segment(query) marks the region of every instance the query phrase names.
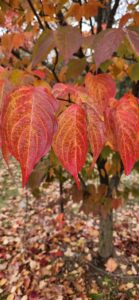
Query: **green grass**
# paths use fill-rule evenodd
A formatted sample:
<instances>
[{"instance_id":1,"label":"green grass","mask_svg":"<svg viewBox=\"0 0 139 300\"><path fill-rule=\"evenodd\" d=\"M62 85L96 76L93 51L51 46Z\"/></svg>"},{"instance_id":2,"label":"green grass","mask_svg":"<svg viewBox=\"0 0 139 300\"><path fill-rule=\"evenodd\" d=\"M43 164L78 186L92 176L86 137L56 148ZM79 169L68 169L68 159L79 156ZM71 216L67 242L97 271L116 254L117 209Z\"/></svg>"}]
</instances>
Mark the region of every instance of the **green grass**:
<instances>
[{"instance_id":1,"label":"green grass","mask_svg":"<svg viewBox=\"0 0 139 300\"><path fill-rule=\"evenodd\" d=\"M12 159L10 162L10 166L12 173L12 175L10 174L6 165L1 157L0 158L0 208L1 208L6 204L7 200L15 198L18 196L18 190L20 186L21 188L21 183L19 179L20 175L20 169L17 163Z\"/></svg>"}]
</instances>

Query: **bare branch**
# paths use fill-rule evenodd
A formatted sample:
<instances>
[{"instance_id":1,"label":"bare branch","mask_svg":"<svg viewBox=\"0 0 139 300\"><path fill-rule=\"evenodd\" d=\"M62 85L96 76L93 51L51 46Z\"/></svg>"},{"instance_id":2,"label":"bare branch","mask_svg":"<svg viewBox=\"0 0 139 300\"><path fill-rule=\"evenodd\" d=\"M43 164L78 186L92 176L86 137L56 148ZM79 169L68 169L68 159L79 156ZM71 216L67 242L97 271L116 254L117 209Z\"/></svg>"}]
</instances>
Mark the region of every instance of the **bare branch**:
<instances>
[{"instance_id":1,"label":"bare branch","mask_svg":"<svg viewBox=\"0 0 139 300\"><path fill-rule=\"evenodd\" d=\"M115 15L120 2L120 0L115 0L115 2L112 9L111 10L109 15L107 24L107 28L111 28L114 22L114 17Z\"/></svg>"},{"instance_id":2,"label":"bare branch","mask_svg":"<svg viewBox=\"0 0 139 300\"><path fill-rule=\"evenodd\" d=\"M75 103L73 102L69 99L65 99L60 97L56 98L61 101L64 101L70 103Z\"/></svg>"},{"instance_id":3,"label":"bare branch","mask_svg":"<svg viewBox=\"0 0 139 300\"><path fill-rule=\"evenodd\" d=\"M39 16L37 13L35 8L31 0L27 0L32 10L38 21L40 28L44 31L45 30L44 25L43 25Z\"/></svg>"}]
</instances>

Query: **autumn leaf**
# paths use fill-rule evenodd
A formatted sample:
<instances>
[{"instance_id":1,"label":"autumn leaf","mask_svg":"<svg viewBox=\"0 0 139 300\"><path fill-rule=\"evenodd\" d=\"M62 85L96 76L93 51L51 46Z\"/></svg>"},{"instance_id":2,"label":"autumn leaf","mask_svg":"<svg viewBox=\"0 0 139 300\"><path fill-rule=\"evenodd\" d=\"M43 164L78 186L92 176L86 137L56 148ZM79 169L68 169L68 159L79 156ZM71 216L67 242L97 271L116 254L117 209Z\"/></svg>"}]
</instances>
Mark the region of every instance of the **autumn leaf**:
<instances>
[{"instance_id":1,"label":"autumn leaf","mask_svg":"<svg viewBox=\"0 0 139 300\"><path fill-rule=\"evenodd\" d=\"M80 105L85 103L85 109L87 116L87 126L88 136L92 151L93 155L93 167L105 143L106 139L106 132L104 120L103 115L103 110L107 103L110 96L115 95L115 83L108 74L103 75L101 74L96 76L92 76L90 72L86 77L86 88L72 85L59 83L54 86L53 91L54 95L59 99L67 99L69 94L76 103ZM103 107L101 111L101 106Z\"/></svg>"},{"instance_id":2,"label":"autumn leaf","mask_svg":"<svg viewBox=\"0 0 139 300\"><path fill-rule=\"evenodd\" d=\"M78 28L69 25L62 27L62 26L57 29L53 31L51 30L47 30L44 32L42 34L39 38L35 46L33 51L32 64L33 67L38 63L45 59L49 53L53 48L57 47L58 50L63 57L66 62L70 59L75 52L77 52L80 47L82 43L82 36ZM70 42L72 39L72 43Z\"/></svg>"},{"instance_id":3,"label":"autumn leaf","mask_svg":"<svg viewBox=\"0 0 139 300\"><path fill-rule=\"evenodd\" d=\"M6 300L14 300L14 294L10 294L7 298Z\"/></svg>"},{"instance_id":4,"label":"autumn leaf","mask_svg":"<svg viewBox=\"0 0 139 300\"><path fill-rule=\"evenodd\" d=\"M73 76L78 78L79 75L80 77L85 68L86 64L86 59L82 58L84 59L72 59L70 60L68 65L67 67L67 71L65 72L65 76L66 80L70 80L74 77Z\"/></svg>"},{"instance_id":5,"label":"autumn leaf","mask_svg":"<svg viewBox=\"0 0 139 300\"><path fill-rule=\"evenodd\" d=\"M10 55L10 52L13 50L11 49L16 49L22 46L23 47L26 43L26 41L30 39L31 35L30 35L26 32L19 32L15 33L9 32L11 33L7 33L3 35L1 39L2 39L2 47L3 51L6 55Z\"/></svg>"},{"instance_id":6,"label":"autumn leaf","mask_svg":"<svg viewBox=\"0 0 139 300\"><path fill-rule=\"evenodd\" d=\"M54 85L52 92L54 96L58 99L62 100L63 99L68 101L69 97L77 104L87 103L88 101L89 95L86 89L82 86L81 86L70 84L69 84L58 83Z\"/></svg>"},{"instance_id":7,"label":"autumn leaf","mask_svg":"<svg viewBox=\"0 0 139 300\"><path fill-rule=\"evenodd\" d=\"M139 33L135 31L127 30L126 33L128 39L134 51L138 56L139 54Z\"/></svg>"},{"instance_id":8,"label":"autumn leaf","mask_svg":"<svg viewBox=\"0 0 139 300\"><path fill-rule=\"evenodd\" d=\"M97 69L100 65L100 64L107 60L111 58L113 54L118 48L123 40L125 35L124 31L122 29L118 29L114 28L115 29L108 29L97 34L95 39L94 42L94 52L95 50L94 56Z\"/></svg>"},{"instance_id":9,"label":"autumn leaf","mask_svg":"<svg viewBox=\"0 0 139 300\"><path fill-rule=\"evenodd\" d=\"M99 114L102 115L108 104L109 97L110 98L111 98L115 96L116 92L116 84L115 82L109 74L101 74L95 75L95 76L88 72L85 78L85 84L87 91L90 96L91 97L87 99L87 103L91 106L93 107L97 107L98 111Z\"/></svg>"},{"instance_id":10,"label":"autumn leaf","mask_svg":"<svg viewBox=\"0 0 139 300\"><path fill-rule=\"evenodd\" d=\"M45 14L51 17L53 17L54 14L56 14L56 6L51 3L46 3L48 2L43 0L42 2L43 4L43 9Z\"/></svg>"},{"instance_id":11,"label":"autumn leaf","mask_svg":"<svg viewBox=\"0 0 139 300\"><path fill-rule=\"evenodd\" d=\"M106 141L106 130L104 121L98 113L90 107L87 107L86 112L87 110L87 125L89 141L91 146L91 148L93 155L93 163L92 167L94 167L94 165L102 150Z\"/></svg>"},{"instance_id":12,"label":"autumn leaf","mask_svg":"<svg viewBox=\"0 0 139 300\"><path fill-rule=\"evenodd\" d=\"M69 25L60 28L60 27L53 33L54 35L54 39L57 47L60 53L64 58L64 59L67 63L72 56L72 55L78 51L82 42L82 35L81 35L79 30L77 27L73 27ZM72 39L72 44L71 42Z\"/></svg>"},{"instance_id":13,"label":"autumn leaf","mask_svg":"<svg viewBox=\"0 0 139 300\"><path fill-rule=\"evenodd\" d=\"M97 110L101 117L103 116L103 113L109 102L109 98L114 97L116 93L116 84L115 82L110 75L106 74L101 74L95 75L95 76L88 72L85 78L85 87L77 85L59 83L55 84L52 91L54 96L57 98L66 99L68 100L69 96L78 104L85 103L83 104L87 104L90 106L95 110Z\"/></svg>"},{"instance_id":14,"label":"autumn leaf","mask_svg":"<svg viewBox=\"0 0 139 300\"><path fill-rule=\"evenodd\" d=\"M86 121L86 117L84 109L80 106L76 104L74 104L69 107L60 115L58 125L58 130L54 137L53 148L56 155L61 162L62 164L69 173L74 177L79 188L80 185L78 175L85 162L88 148L87 137Z\"/></svg>"},{"instance_id":15,"label":"autumn leaf","mask_svg":"<svg viewBox=\"0 0 139 300\"><path fill-rule=\"evenodd\" d=\"M32 73L38 77L43 80L44 79L45 79L46 74L44 70L33 70Z\"/></svg>"},{"instance_id":16,"label":"autumn leaf","mask_svg":"<svg viewBox=\"0 0 139 300\"><path fill-rule=\"evenodd\" d=\"M119 198L113 198L112 201L112 208L116 209L115 210L122 206L123 203L123 199Z\"/></svg>"},{"instance_id":17,"label":"autumn leaf","mask_svg":"<svg viewBox=\"0 0 139 300\"><path fill-rule=\"evenodd\" d=\"M122 16L119 23L119 27L123 27L127 22L128 20L132 18L132 13L126 13L126 14Z\"/></svg>"},{"instance_id":18,"label":"autumn leaf","mask_svg":"<svg viewBox=\"0 0 139 300\"><path fill-rule=\"evenodd\" d=\"M92 17L97 15L99 7L103 7L103 6L99 1L95 0L93 2L90 0L88 2L82 5L81 5L77 3L76 3L72 5L71 6L66 16L67 17L71 16L75 17L79 22L83 16L84 17L87 19L88 19Z\"/></svg>"},{"instance_id":19,"label":"autumn leaf","mask_svg":"<svg viewBox=\"0 0 139 300\"><path fill-rule=\"evenodd\" d=\"M58 83L56 83L53 88L52 91L53 95L57 98L62 98L66 100L67 98L68 100L68 95L73 93L75 92L75 88L74 85L70 84Z\"/></svg>"},{"instance_id":20,"label":"autumn leaf","mask_svg":"<svg viewBox=\"0 0 139 300\"><path fill-rule=\"evenodd\" d=\"M2 116L2 112L4 103L4 99L13 88L13 87L12 83L7 79L8 75L7 70L1 67L0 68L0 148L2 145L2 131L1 133L2 127L1 129L2 125L2 118L1 120Z\"/></svg>"},{"instance_id":21,"label":"autumn leaf","mask_svg":"<svg viewBox=\"0 0 139 300\"><path fill-rule=\"evenodd\" d=\"M139 63L134 63L136 64L130 65L132 66L128 68L128 72L129 76L130 77L132 81L138 82L139 78Z\"/></svg>"},{"instance_id":22,"label":"autumn leaf","mask_svg":"<svg viewBox=\"0 0 139 300\"><path fill-rule=\"evenodd\" d=\"M53 32L50 30L48 29L44 32L43 32L37 41L33 50L32 61L32 67L33 67L45 59L51 50L55 47L55 43L53 37Z\"/></svg>"},{"instance_id":23,"label":"autumn leaf","mask_svg":"<svg viewBox=\"0 0 139 300\"><path fill-rule=\"evenodd\" d=\"M118 265L115 259L111 258L109 258L106 263L105 265L106 269L106 271L110 272L111 273L115 271L117 269Z\"/></svg>"},{"instance_id":24,"label":"autumn leaf","mask_svg":"<svg viewBox=\"0 0 139 300\"><path fill-rule=\"evenodd\" d=\"M111 102L112 107L111 108L108 113L106 118L109 120L109 133L111 129L111 140L110 144L112 144L112 148L117 151L118 151L121 157L124 166L125 174L128 175L133 167L134 164L137 160L139 156L138 151L138 141L137 137L139 132L139 112L138 101L136 97L135 97L131 94L126 94L118 101L114 100L116 101ZM107 110L106 113L108 112Z\"/></svg>"},{"instance_id":25,"label":"autumn leaf","mask_svg":"<svg viewBox=\"0 0 139 300\"><path fill-rule=\"evenodd\" d=\"M104 120L103 113L108 104L109 97L114 97L116 92L116 88L115 83L111 77L107 74L101 74L94 76L90 73L87 73L85 80L85 87L76 86L69 84L65 84L59 83L54 86L53 91L55 97L62 99L62 98L67 99L69 94L74 101L78 104L85 104L85 108L87 115L87 128L89 140L91 147L93 155L93 167L101 152L104 145L106 141L106 132Z\"/></svg>"},{"instance_id":26,"label":"autumn leaf","mask_svg":"<svg viewBox=\"0 0 139 300\"><path fill-rule=\"evenodd\" d=\"M82 40L82 44L83 48L88 49L88 48L92 48L93 50L94 47L95 35L86 35L88 36L83 36Z\"/></svg>"},{"instance_id":27,"label":"autumn leaf","mask_svg":"<svg viewBox=\"0 0 139 300\"><path fill-rule=\"evenodd\" d=\"M35 165L50 149L52 141L52 138L57 126L57 123L54 114L57 108L57 103L55 99L47 89L40 87L34 87L31 86L27 87L23 87L16 90L9 95L6 100L2 114L2 143L3 155L6 160L5 153L7 150L18 160L21 166L22 172L22 181L24 187L27 182L28 178L32 170Z\"/></svg>"}]
</instances>

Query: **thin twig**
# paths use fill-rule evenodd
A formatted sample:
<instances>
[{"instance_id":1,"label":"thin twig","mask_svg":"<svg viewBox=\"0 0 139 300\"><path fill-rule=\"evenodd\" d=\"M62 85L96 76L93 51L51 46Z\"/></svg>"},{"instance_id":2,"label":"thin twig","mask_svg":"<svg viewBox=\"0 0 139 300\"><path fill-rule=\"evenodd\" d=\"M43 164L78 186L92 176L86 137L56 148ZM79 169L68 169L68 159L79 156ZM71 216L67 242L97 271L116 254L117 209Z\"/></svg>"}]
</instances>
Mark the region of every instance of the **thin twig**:
<instances>
[{"instance_id":1,"label":"thin twig","mask_svg":"<svg viewBox=\"0 0 139 300\"><path fill-rule=\"evenodd\" d=\"M94 27L92 22L92 18L90 17L89 19L90 21L91 33L94 34L94 30L93 32Z\"/></svg>"},{"instance_id":2,"label":"thin twig","mask_svg":"<svg viewBox=\"0 0 139 300\"><path fill-rule=\"evenodd\" d=\"M57 75L55 70L58 62L58 52L56 47L54 48L56 56L56 57L53 69L52 70L53 75L56 81L59 82L60 82L58 75Z\"/></svg>"},{"instance_id":3,"label":"thin twig","mask_svg":"<svg viewBox=\"0 0 139 300\"><path fill-rule=\"evenodd\" d=\"M18 59L21 60L20 54L18 50L12 49L12 51L11 51L14 56Z\"/></svg>"},{"instance_id":4,"label":"thin twig","mask_svg":"<svg viewBox=\"0 0 139 300\"><path fill-rule=\"evenodd\" d=\"M31 0L27 0L33 12L37 19L41 29L44 31L45 30L44 25L43 25L39 16L37 13L35 8Z\"/></svg>"},{"instance_id":5,"label":"thin twig","mask_svg":"<svg viewBox=\"0 0 139 300\"><path fill-rule=\"evenodd\" d=\"M45 21L46 28L51 29L51 28L47 21L45 19L44 23ZM44 8L43 3L44 2L40 1L42 6L42 10L44 11ZM43 15L46 16L46 14Z\"/></svg>"},{"instance_id":6,"label":"thin twig","mask_svg":"<svg viewBox=\"0 0 139 300\"><path fill-rule=\"evenodd\" d=\"M68 103L74 103L74 102L70 100L72 99L65 99L60 97L56 98L61 101L64 101Z\"/></svg>"},{"instance_id":7,"label":"thin twig","mask_svg":"<svg viewBox=\"0 0 139 300\"><path fill-rule=\"evenodd\" d=\"M109 15L107 24L107 28L111 28L114 22L114 18L118 7L120 2L120 0L115 0L115 2L112 9L111 10Z\"/></svg>"},{"instance_id":8,"label":"thin twig","mask_svg":"<svg viewBox=\"0 0 139 300\"><path fill-rule=\"evenodd\" d=\"M55 69L53 69L51 70L56 81L57 82L59 83L60 81L55 71Z\"/></svg>"}]
</instances>

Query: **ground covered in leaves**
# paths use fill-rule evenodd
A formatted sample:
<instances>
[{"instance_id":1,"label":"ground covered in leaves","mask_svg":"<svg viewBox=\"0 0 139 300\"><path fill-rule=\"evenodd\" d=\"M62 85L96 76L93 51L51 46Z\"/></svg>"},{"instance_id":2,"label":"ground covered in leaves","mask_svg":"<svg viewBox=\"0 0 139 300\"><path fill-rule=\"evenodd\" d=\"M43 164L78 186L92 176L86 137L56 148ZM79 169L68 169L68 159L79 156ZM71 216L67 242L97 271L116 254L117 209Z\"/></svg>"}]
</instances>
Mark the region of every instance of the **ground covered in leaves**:
<instances>
[{"instance_id":1,"label":"ground covered in leaves","mask_svg":"<svg viewBox=\"0 0 139 300\"><path fill-rule=\"evenodd\" d=\"M87 216L82 212L79 211L79 206L72 202L70 195L65 207L65 211L64 215L60 213L59 198L59 189L57 181L48 187L45 192L42 190L42 198L36 199L27 192L22 190L18 171L14 177L14 182L4 167L2 167L0 185L1 197L0 220L0 300L50 300L85 300L89 299L100 300L139 300L139 203L134 203L133 205L129 204L114 212L114 235L115 257L108 260L104 266L98 261L97 250L98 250L99 224L99 220L91 214ZM70 184L67 184L65 188L66 195L69 195Z\"/></svg>"}]
</instances>

